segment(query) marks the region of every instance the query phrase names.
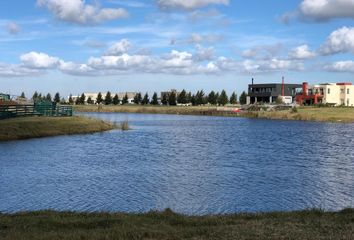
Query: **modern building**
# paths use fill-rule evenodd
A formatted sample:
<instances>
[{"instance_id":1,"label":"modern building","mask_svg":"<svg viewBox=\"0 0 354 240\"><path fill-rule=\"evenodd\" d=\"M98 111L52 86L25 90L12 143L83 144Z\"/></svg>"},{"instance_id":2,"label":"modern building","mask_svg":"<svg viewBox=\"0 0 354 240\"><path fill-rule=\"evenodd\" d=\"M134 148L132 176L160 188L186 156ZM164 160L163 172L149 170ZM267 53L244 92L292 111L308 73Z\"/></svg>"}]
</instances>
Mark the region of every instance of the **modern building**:
<instances>
[{"instance_id":1,"label":"modern building","mask_svg":"<svg viewBox=\"0 0 354 240\"><path fill-rule=\"evenodd\" d=\"M354 106L354 86L350 83L329 83L314 85L310 85L306 82L302 83L302 87L297 90L296 102L301 105L324 104L328 104L336 106L344 105L345 106Z\"/></svg>"},{"instance_id":2,"label":"modern building","mask_svg":"<svg viewBox=\"0 0 354 240\"><path fill-rule=\"evenodd\" d=\"M283 83L272 83L258 84L254 84L252 78L252 82L253 83L248 86L248 91L247 104L262 103L271 103L276 102L277 98L280 96L289 103L291 103L295 101L296 93L296 89L301 88L301 84L285 84L283 79Z\"/></svg>"},{"instance_id":3,"label":"modern building","mask_svg":"<svg viewBox=\"0 0 354 240\"><path fill-rule=\"evenodd\" d=\"M126 94L128 97L128 103L130 104L134 103L134 97L136 96L137 92L122 92L118 93L111 93L112 98L117 94L120 100L122 101ZM98 96L98 93L84 93L85 97L86 97L85 101L87 101L90 96L91 99L96 105L96 100ZM73 101L75 102L77 98L80 98L80 96L72 96ZM104 100L106 96L106 91L105 93L101 93L102 97L103 101Z\"/></svg>"}]
</instances>

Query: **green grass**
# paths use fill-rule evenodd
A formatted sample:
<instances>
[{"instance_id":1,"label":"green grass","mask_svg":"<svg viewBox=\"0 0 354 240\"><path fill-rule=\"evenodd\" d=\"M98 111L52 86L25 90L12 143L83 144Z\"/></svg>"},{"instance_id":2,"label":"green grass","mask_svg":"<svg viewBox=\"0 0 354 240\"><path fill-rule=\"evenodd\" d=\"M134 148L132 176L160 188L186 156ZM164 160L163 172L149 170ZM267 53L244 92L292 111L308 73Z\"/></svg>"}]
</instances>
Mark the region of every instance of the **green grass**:
<instances>
[{"instance_id":1,"label":"green grass","mask_svg":"<svg viewBox=\"0 0 354 240\"><path fill-rule=\"evenodd\" d=\"M110 130L116 127L112 124L101 120L84 117L80 117L77 116L73 117L25 117L9 119L0 121L0 141L16 140L21 139L35 138L52 136L63 135L81 134L98 132Z\"/></svg>"},{"instance_id":2,"label":"green grass","mask_svg":"<svg viewBox=\"0 0 354 240\"><path fill-rule=\"evenodd\" d=\"M220 116L243 117L253 118L274 119L280 119L293 120L310 121L333 122L354 123L354 108L336 107L325 107L321 108L315 107L300 107L296 113L288 110L282 111L267 112L263 111L254 111L237 114L229 112L219 112L215 106L154 106L123 105L114 106L112 105L108 106L84 105L74 106L74 109L79 112L114 112L137 113L162 114L200 115Z\"/></svg>"},{"instance_id":3,"label":"green grass","mask_svg":"<svg viewBox=\"0 0 354 240\"><path fill-rule=\"evenodd\" d=\"M151 212L143 214L103 213L80 213L47 211L10 214L0 214L0 239L4 240L59 239L85 239L89 240L108 239L349 239L353 239L354 233L354 210L348 209L340 212L326 212L315 210L292 212L280 212L256 214L221 215L209 216L187 216L176 214L169 210L162 212Z\"/></svg>"}]
</instances>

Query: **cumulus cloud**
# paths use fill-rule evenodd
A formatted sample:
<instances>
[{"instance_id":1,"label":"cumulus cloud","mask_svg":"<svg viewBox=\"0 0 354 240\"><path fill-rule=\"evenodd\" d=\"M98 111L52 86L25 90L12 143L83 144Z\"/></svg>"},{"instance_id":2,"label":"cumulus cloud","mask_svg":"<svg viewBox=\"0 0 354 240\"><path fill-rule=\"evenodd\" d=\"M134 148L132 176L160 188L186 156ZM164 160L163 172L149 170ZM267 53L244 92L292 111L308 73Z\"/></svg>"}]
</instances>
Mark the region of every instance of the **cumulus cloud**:
<instances>
[{"instance_id":1,"label":"cumulus cloud","mask_svg":"<svg viewBox=\"0 0 354 240\"><path fill-rule=\"evenodd\" d=\"M331 33L324 44L321 46L319 52L324 55L329 55L339 53L345 53L349 52L354 53L354 28L343 27Z\"/></svg>"},{"instance_id":2,"label":"cumulus cloud","mask_svg":"<svg viewBox=\"0 0 354 240\"><path fill-rule=\"evenodd\" d=\"M106 21L127 17L128 13L125 9L121 8L101 8L97 5L86 4L84 0L37 0L37 5L40 7L46 8L59 20L82 25L95 24L100 23Z\"/></svg>"},{"instance_id":3,"label":"cumulus cloud","mask_svg":"<svg viewBox=\"0 0 354 240\"><path fill-rule=\"evenodd\" d=\"M311 19L317 21L327 21L334 18L354 18L354 0L304 0L300 5L300 11L302 15L306 18Z\"/></svg>"},{"instance_id":4,"label":"cumulus cloud","mask_svg":"<svg viewBox=\"0 0 354 240\"><path fill-rule=\"evenodd\" d=\"M298 19L306 21L325 22L333 19L346 18L354 18L354 0L303 0L300 4L297 10L290 12L284 14L281 19L284 23L288 23L292 19Z\"/></svg>"},{"instance_id":5,"label":"cumulus cloud","mask_svg":"<svg viewBox=\"0 0 354 240\"><path fill-rule=\"evenodd\" d=\"M47 69L56 67L60 62L60 59L56 57L52 57L44 53L32 52L28 53L27 53L20 56L20 59L24 66L28 67L29 68L38 68Z\"/></svg>"},{"instance_id":6,"label":"cumulus cloud","mask_svg":"<svg viewBox=\"0 0 354 240\"><path fill-rule=\"evenodd\" d=\"M194 59L197 61L209 61L214 59L215 57L215 49L212 47L205 48L200 45L197 45L196 48L196 52L194 56Z\"/></svg>"},{"instance_id":7,"label":"cumulus cloud","mask_svg":"<svg viewBox=\"0 0 354 240\"><path fill-rule=\"evenodd\" d=\"M323 68L328 71L339 72L350 72L354 73L354 61L340 61L329 65L327 65Z\"/></svg>"},{"instance_id":8,"label":"cumulus cloud","mask_svg":"<svg viewBox=\"0 0 354 240\"><path fill-rule=\"evenodd\" d=\"M289 56L292 59L307 59L315 57L316 55L315 53L311 51L308 45L302 45L295 48L290 51Z\"/></svg>"},{"instance_id":9,"label":"cumulus cloud","mask_svg":"<svg viewBox=\"0 0 354 240\"><path fill-rule=\"evenodd\" d=\"M191 10L207 6L213 4L218 4L227 5L229 4L229 0L157 0L156 2L161 9L166 9L171 10L169 9L174 9Z\"/></svg>"},{"instance_id":10,"label":"cumulus cloud","mask_svg":"<svg viewBox=\"0 0 354 240\"><path fill-rule=\"evenodd\" d=\"M131 43L126 39L122 39L111 46L107 51L105 55L111 56L115 56L122 55L124 53L128 52L131 47Z\"/></svg>"},{"instance_id":11,"label":"cumulus cloud","mask_svg":"<svg viewBox=\"0 0 354 240\"><path fill-rule=\"evenodd\" d=\"M5 77L20 77L27 76L38 75L42 72L40 71L41 70L28 68L22 65L8 64L4 63L0 63L0 76Z\"/></svg>"},{"instance_id":12,"label":"cumulus cloud","mask_svg":"<svg viewBox=\"0 0 354 240\"><path fill-rule=\"evenodd\" d=\"M19 26L15 23L14 22L10 22L6 24L6 29L8 33L14 35L18 34L21 30Z\"/></svg>"}]
</instances>

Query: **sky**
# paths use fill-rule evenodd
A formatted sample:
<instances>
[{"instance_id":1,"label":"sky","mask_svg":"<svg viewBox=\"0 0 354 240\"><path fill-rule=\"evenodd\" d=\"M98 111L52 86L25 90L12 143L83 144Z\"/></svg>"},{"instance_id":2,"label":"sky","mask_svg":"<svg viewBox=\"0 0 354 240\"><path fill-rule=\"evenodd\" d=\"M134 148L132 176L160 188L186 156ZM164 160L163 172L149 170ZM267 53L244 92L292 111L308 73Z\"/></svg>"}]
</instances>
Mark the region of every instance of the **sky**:
<instances>
[{"instance_id":1,"label":"sky","mask_svg":"<svg viewBox=\"0 0 354 240\"><path fill-rule=\"evenodd\" d=\"M280 82L283 75L287 83L297 83L354 82L354 0L247 0L62 0L8 0L0 2L0 92L18 95L23 91L29 96L35 91L53 94L58 91L64 96L81 94L83 92L115 92L136 91L153 93L171 89L185 89L193 92L201 89L205 91L226 89L228 93L235 91L240 94L254 78L256 83Z\"/></svg>"}]
</instances>

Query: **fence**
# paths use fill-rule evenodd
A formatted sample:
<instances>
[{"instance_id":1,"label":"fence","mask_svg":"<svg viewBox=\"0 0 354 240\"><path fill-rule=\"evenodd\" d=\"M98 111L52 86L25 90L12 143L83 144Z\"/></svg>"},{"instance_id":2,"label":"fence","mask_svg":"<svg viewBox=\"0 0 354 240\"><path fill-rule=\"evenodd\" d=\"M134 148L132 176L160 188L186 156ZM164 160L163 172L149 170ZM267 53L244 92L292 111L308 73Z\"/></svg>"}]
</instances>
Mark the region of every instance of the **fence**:
<instances>
[{"instance_id":1,"label":"fence","mask_svg":"<svg viewBox=\"0 0 354 240\"><path fill-rule=\"evenodd\" d=\"M0 105L0 119L4 119L25 116L71 116L73 115L73 111L72 106L67 106L52 104L44 104L40 103L42 104L24 105Z\"/></svg>"}]
</instances>

